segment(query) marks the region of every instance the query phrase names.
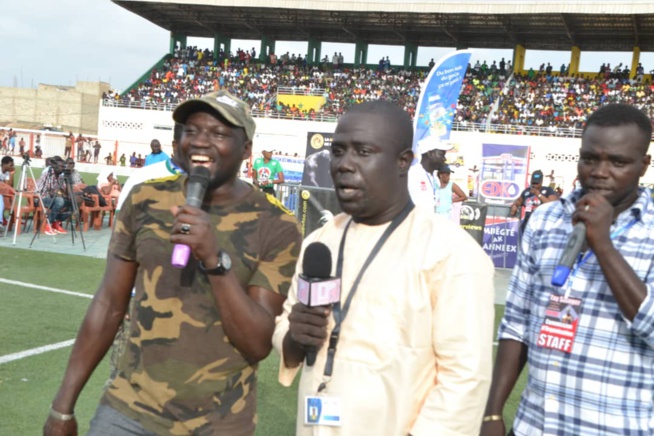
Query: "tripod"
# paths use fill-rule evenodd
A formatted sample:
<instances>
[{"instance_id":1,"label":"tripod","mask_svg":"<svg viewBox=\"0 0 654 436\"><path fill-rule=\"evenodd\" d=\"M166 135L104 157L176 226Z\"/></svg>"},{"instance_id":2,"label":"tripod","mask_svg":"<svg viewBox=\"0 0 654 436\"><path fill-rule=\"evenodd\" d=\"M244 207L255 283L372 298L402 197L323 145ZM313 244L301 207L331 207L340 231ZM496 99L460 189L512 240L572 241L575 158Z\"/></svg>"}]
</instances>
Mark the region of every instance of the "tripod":
<instances>
[{"instance_id":1,"label":"tripod","mask_svg":"<svg viewBox=\"0 0 654 436\"><path fill-rule=\"evenodd\" d=\"M64 182L59 182L59 190L63 190L63 185L65 182L67 197L71 203L69 215L71 226L70 232L72 245L75 245L76 231L76 227L82 228L79 217L79 210L73 188L73 183L70 170L64 170ZM39 226L37 231L33 237L29 246L30 248L41 230L40 221ZM86 251L85 243L82 230L79 232L84 251ZM51 225L46 215L44 215L47 223Z\"/></svg>"},{"instance_id":2,"label":"tripod","mask_svg":"<svg viewBox=\"0 0 654 436\"><path fill-rule=\"evenodd\" d=\"M14 233L12 245L16 245L16 240L19 225L20 227L21 215L19 211L17 218L16 215L17 210L22 206L23 194L27 190L26 181L26 175L28 170L33 181L36 179L30 165L30 158L27 153L23 157L22 169L17 191L18 196L15 195L12 201L10 212L10 218L9 222L14 222ZM39 200L39 206L44 217L47 221L47 216L43 201L41 194L37 190L36 194ZM4 237L6 237L9 226L5 227Z\"/></svg>"}]
</instances>

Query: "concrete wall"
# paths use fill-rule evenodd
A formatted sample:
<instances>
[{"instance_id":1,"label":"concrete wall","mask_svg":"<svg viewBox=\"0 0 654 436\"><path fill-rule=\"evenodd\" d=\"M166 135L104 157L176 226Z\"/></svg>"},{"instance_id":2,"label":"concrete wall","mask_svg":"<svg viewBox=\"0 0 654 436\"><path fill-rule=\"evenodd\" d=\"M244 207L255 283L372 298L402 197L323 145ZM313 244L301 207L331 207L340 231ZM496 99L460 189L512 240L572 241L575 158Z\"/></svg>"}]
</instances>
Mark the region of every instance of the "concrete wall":
<instances>
[{"instance_id":1,"label":"concrete wall","mask_svg":"<svg viewBox=\"0 0 654 436\"><path fill-rule=\"evenodd\" d=\"M448 162L456 162L460 156L464 161L460 167L454 169L453 180L463 187L467 186L467 177L474 165L481 169L483 144L503 144L530 147L529 173L540 168L546 176L554 169L555 183L561 186L564 192L569 192L577 173L577 158L581 142L581 138L571 138L467 132L452 132L450 139L457 149L448 153ZM133 152L144 155L150 153L149 143L154 138L159 139L167 153L171 152L172 131L173 125L172 112L108 107L101 107L98 135L103 147L102 151L111 150L114 144L118 141L118 156L124 152L128 157ZM257 129L253 143L255 156L259 155L264 146L270 146L281 153L305 155L308 132L333 132L337 124L327 122L279 120L266 118L255 118ZM654 184L654 167L650 169L642 179L643 183ZM549 183L547 176L544 182Z\"/></svg>"},{"instance_id":2,"label":"concrete wall","mask_svg":"<svg viewBox=\"0 0 654 436\"><path fill-rule=\"evenodd\" d=\"M18 122L60 126L62 130L77 132L85 134L96 134L98 125L98 103L101 99L102 93L109 90L109 84L102 82L78 82L75 87L58 86L41 84L36 89L0 87L0 121L7 125Z\"/></svg>"}]
</instances>

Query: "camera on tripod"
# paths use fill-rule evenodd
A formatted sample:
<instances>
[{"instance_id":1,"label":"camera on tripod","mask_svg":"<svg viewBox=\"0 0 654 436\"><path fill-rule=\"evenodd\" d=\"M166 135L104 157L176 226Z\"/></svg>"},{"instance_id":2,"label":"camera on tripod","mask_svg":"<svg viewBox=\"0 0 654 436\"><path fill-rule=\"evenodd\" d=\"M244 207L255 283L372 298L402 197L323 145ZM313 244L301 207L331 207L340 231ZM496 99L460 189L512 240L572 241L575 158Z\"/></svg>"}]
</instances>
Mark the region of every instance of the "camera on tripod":
<instances>
[{"instance_id":1,"label":"camera on tripod","mask_svg":"<svg viewBox=\"0 0 654 436\"><path fill-rule=\"evenodd\" d=\"M29 153L24 153L22 157L23 157L24 162L22 163L26 164L29 164L31 161L31 157L30 159Z\"/></svg>"},{"instance_id":2,"label":"camera on tripod","mask_svg":"<svg viewBox=\"0 0 654 436\"><path fill-rule=\"evenodd\" d=\"M64 168L63 173L65 177L71 176L72 172L72 169L66 168Z\"/></svg>"}]
</instances>

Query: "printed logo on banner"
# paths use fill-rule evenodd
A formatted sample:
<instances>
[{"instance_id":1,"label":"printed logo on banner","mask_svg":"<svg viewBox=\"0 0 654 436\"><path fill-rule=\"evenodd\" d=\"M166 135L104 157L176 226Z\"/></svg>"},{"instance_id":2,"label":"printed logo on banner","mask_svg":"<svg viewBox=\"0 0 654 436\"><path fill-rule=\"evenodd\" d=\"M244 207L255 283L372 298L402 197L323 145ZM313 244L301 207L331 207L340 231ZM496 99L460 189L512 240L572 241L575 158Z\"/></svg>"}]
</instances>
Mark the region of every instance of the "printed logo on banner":
<instances>
[{"instance_id":1,"label":"printed logo on banner","mask_svg":"<svg viewBox=\"0 0 654 436\"><path fill-rule=\"evenodd\" d=\"M517 198L521 191L520 186L516 182L508 180L485 180L480 187L480 191L484 197L491 199L513 199Z\"/></svg>"}]
</instances>

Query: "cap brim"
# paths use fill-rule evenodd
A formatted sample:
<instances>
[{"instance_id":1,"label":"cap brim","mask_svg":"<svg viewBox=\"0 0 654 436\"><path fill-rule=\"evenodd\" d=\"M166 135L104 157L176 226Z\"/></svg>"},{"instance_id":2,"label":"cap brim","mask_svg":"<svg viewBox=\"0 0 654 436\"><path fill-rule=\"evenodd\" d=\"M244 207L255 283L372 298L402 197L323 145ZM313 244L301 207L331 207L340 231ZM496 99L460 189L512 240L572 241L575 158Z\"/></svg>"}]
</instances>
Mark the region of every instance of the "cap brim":
<instances>
[{"instance_id":1,"label":"cap brim","mask_svg":"<svg viewBox=\"0 0 654 436\"><path fill-rule=\"evenodd\" d=\"M173 112L173 120L178 123L184 124L189 116L193 113L204 110L206 111L219 112L215 107L204 101L199 99L192 99L184 102L177 106Z\"/></svg>"}]
</instances>

